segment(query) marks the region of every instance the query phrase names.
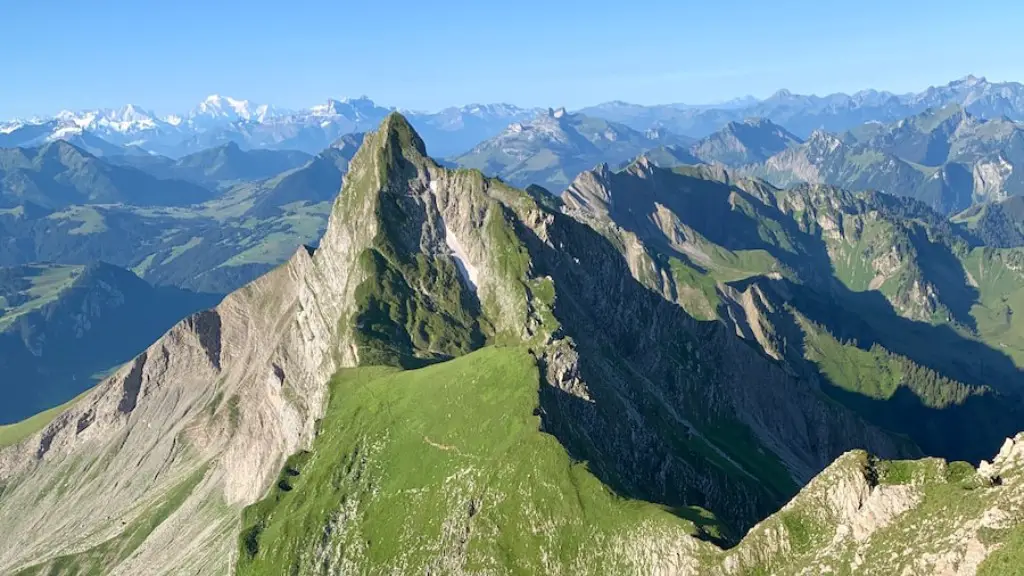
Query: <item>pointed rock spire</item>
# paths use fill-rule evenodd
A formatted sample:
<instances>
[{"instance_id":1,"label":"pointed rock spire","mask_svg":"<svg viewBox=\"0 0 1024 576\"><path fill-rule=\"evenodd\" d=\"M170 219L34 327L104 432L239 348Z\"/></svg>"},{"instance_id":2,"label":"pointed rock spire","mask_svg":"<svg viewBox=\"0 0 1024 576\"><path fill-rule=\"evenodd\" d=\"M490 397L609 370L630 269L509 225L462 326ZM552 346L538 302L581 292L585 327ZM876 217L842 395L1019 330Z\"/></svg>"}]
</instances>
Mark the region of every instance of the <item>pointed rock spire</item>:
<instances>
[{"instance_id":1,"label":"pointed rock spire","mask_svg":"<svg viewBox=\"0 0 1024 576\"><path fill-rule=\"evenodd\" d=\"M414 151L423 156L427 155L424 142L405 117L400 112L392 112L383 121L378 131L383 137L380 141L382 146L396 146L403 151Z\"/></svg>"}]
</instances>

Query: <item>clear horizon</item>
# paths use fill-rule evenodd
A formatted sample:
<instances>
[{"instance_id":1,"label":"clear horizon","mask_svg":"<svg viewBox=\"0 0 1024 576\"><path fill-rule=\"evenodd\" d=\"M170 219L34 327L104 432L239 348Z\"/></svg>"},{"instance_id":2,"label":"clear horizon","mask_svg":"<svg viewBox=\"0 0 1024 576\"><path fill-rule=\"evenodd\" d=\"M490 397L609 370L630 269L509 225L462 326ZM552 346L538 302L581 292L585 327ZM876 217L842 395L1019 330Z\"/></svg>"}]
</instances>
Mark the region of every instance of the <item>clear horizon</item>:
<instances>
[{"instance_id":1,"label":"clear horizon","mask_svg":"<svg viewBox=\"0 0 1024 576\"><path fill-rule=\"evenodd\" d=\"M348 1L295 0L285 8L268 1L209 3L193 0L140 6L127 0L111 0L98 6L43 0L4 6L5 34L0 39L0 77L10 89L0 92L0 119L55 115L58 111L118 108L131 102L161 116L188 111L212 93L298 110L330 99L366 94L382 106L429 111L472 103L577 109L615 99L638 104L714 104L749 95L762 99L780 89L819 95L873 89L903 94L973 75L995 82L1024 80L1016 22L1024 21L1024 5L1003 0L981 0L965 10L951 0L893 2L865 0L852 12L847 6L788 0L766 5L750 0L723 0L713 5L659 0L628 8L609 0L549 2L526 0L513 8L453 0L426 4L397 0L385 15L370 5Z\"/></svg>"},{"instance_id":2,"label":"clear horizon","mask_svg":"<svg viewBox=\"0 0 1024 576\"><path fill-rule=\"evenodd\" d=\"M542 109L548 108L557 109L560 105L546 105L527 106L512 102L499 101L489 102L469 102L455 103L432 109L418 109L398 107L386 102L381 101L368 94L361 94L357 96L329 96L304 106L295 107L281 106L274 102L256 101L240 95L211 93L207 96L218 96L242 101L247 99L251 106L268 105L294 111L308 109L331 99L341 101L348 99L369 98L375 105L387 108L393 108L400 112L435 113L447 108L480 105L508 104L525 109L537 108ZM205 98L201 98L191 105L177 110L158 110L139 102L126 102L112 106L65 108L51 112L20 116L0 116L0 121L40 119L52 118L63 112L80 112L100 110L118 109L130 105L154 114L159 118L186 113L198 106ZM646 106L673 105L705 106L710 107L727 104L731 101L747 98L752 98L761 101L786 88L779 88L766 94L760 95L749 94L736 96L712 102L652 102L644 103L613 99L590 103L575 107L565 107L571 111L618 101L630 104ZM974 76L992 83L1022 83L1017 80L992 79L979 74L969 74L964 76L924 86L916 90L898 91L875 87L866 87L854 90L818 94L814 93L803 93L791 90L794 95L825 97L840 93L850 95L863 90L874 90L900 95L923 92L931 87L942 86Z\"/></svg>"}]
</instances>

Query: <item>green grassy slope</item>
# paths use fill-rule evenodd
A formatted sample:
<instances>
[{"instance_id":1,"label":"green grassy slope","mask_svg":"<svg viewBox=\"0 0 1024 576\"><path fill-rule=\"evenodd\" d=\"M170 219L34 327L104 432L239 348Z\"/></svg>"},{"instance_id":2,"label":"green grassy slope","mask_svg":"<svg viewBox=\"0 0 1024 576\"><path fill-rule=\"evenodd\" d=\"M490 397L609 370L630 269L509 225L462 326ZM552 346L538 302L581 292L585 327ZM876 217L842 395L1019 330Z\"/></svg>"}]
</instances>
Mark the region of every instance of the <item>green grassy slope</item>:
<instances>
[{"instance_id":1,"label":"green grassy slope","mask_svg":"<svg viewBox=\"0 0 1024 576\"><path fill-rule=\"evenodd\" d=\"M409 372L380 366L342 370L331 383L331 402L311 450L291 457L267 498L245 510L239 545L237 575L307 574L323 569L373 574L413 573L572 574L650 574L665 566L666 559L697 574L854 574L871 566L878 574L930 573L943 554L964 544L955 535L961 522L971 534L989 509L1006 508L1016 497L978 475L969 464L929 459L918 461L880 461L860 451L849 453L809 484L787 507L758 525L733 549L721 550L697 539L722 534L712 515L699 509L674 510L618 497L592 475L586 464L572 461L558 442L538 429L538 374L531 356L521 348L490 347L442 364ZM979 530L983 543L1003 545L981 567L982 574L1017 574L1022 532L1010 525ZM889 499L892 515L873 504L861 511L846 508L861 483L872 491L870 498ZM875 518L858 520L864 538L850 537L851 514Z\"/></svg>"},{"instance_id":2,"label":"green grassy slope","mask_svg":"<svg viewBox=\"0 0 1024 576\"><path fill-rule=\"evenodd\" d=\"M678 537L703 530L717 535L714 518L699 509L688 510L684 519L654 505L618 498L590 474L585 463L572 462L557 440L539 431L537 368L525 349L490 347L446 363L412 371L373 367L343 370L333 380L330 406L311 451L292 457L269 496L246 511L240 545L238 575L308 573L328 558L333 566L347 566L365 573L450 573L460 568L472 572L537 573L614 573L641 569L646 558L630 555L628 543L639 538Z\"/></svg>"},{"instance_id":3,"label":"green grassy slope","mask_svg":"<svg viewBox=\"0 0 1024 576\"><path fill-rule=\"evenodd\" d=\"M83 270L85 266L67 266L40 264L9 268L0 268L0 331L12 324L16 319L57 299L63 291L70 287Z\"/></svg>"}]
</instances>

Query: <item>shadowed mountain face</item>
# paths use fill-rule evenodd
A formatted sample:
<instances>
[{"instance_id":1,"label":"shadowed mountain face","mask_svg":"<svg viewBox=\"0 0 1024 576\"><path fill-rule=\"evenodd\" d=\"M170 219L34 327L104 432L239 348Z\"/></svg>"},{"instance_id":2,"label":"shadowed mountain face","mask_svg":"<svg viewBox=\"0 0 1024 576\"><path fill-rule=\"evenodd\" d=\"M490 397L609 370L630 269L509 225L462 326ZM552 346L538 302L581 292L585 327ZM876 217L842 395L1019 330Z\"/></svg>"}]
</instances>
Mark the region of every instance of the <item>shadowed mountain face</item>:
<instances>
[{"instance_id":1,"label":"shadowed mountain face","mask_svg":"<svg viewBox=\"0 0 1024 576\"><path fill-rule=\"evenodd\" d=\"M623 171L585 173L562 195L568 209L613 235L636 236L666 268L648 280L699 317L720 319L776 357L818 382L828 393L884 427L906 433L931 455L978 461L1024 423L1019 403L1024 377L1017 366L1021 356L1016 330L994 323L990 311L1014 282L997 285L987 278L1011 273L1002 262L1011 254L971 248L971 240L920 203L879 194L855 195L828 186L805 186L781 191L759 181L730 178L726 172L710 168L657 169L644 158ZM898 413L921 415L901 420Z\"/></svg>"},{"instance_id":2,"label":"shadowed mountain face","mask_svg":"<svg viewBox=\"0 0 1024 576\"><path fill-rule=\"evenodd\" d=\"M1024 246L1024 196L1014 196L1002 201L979 204L953 216L951 220L966 227L983 245L998 248L1008 248Z\"/></svg>"},{"instance_id":3,"label":"shadowed mountain face","mask_svg":"<svg viewBox=\"0 0 1024 576\"><path fill-rule=\"evenodd\" d=\"M0 482L0 570L264 574L358 570L454 573L490 566L497 572L610 574L826 571L822 563L846 566L855 553L891 558L887 526L910 535L900 548L917 556L960 525L956 545L928 564L959 562L991 512L1019 496L1019 447L1011 441L983 471L935 460L889 463L854 448L892 458L973 453L1019 420L1011 377L996 390L981 383L993 374L1016 377L1014 360L987 347L976 307L963 307L964 298L990 293L954 231L920 203L812 185L784 192L762 182L733 179L720 167L669 172L643 160L618 173L602 169L579 176L559 202L535 188L525 193L473 170L448 170L429 158L423 141L402 116L393 113L365 140L351 162L318 248L299 248L286 263L229 295L216 308L183 320L124 367L65 409L1 432ZM970 502L958 520L939 515L929 503ZM872 362L889 367L893 376L847 370ZM932 356L916 349L916 329L933 339ZM926 265L916 255L946 250L951 256ZM878 339L877 347L850 342L849 336ZM977 429L959 438L948 431L969 425ZM958 343L977 355L949 356Z\"/></svg>"},{"instance_id":4,"label":"shadowed mountain face","mask_svg":"<svg viewBox=\"0 0 1024 576\"><path fill-rule=\"evenodd\" d=\"M94 385L102 376L132 358L183 317L216 303L218 296L197 294L172 288L154 288L128 271L104 264L85 267L33 265L0 269L0 364L4 379L4 402L0 412L0 425L15 422L68 401Z\"/></svg>"}]
</instances>

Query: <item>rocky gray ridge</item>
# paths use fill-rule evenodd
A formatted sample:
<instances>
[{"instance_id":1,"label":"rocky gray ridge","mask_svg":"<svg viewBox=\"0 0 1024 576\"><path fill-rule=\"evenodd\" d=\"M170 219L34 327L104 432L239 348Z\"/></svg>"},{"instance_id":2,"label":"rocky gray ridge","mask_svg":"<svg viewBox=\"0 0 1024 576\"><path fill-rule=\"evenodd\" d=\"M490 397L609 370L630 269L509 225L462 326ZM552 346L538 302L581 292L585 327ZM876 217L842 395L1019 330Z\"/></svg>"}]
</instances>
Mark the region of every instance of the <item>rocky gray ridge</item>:
<instances>
[{"instance_id":1,"label":"rocky gray ridge","mask_svg":"<svg viewBox=\"0 0 1024 576\"><path fill-rule=\"evenodd\" d=\"M762 158L739 154L737 145L727 146L735 137L729 127L708 137L722 152L705 154L702 159L722 162L741 174L763 178L778 186L788 186L798 183L830 184L855 191L874 190L919 199L944 214L960 212L975 203L1002 200L1023 191L1017 166L1024 144L1024 133L1018 123L1005 118L986 119L972 114L956 104L937 109L929 109L892 123L870 122L840 134L815 129L804 142L793 142Z\"/></svg>"},{"instance_id":2,"label":"rocky gray ridge","mask_svg":"<svg viewBox=\"0 0 1024 576\"><path fill-rule=\"evenodd\" d=\"M98 546L159 507L161 499L197 474L203 480L191 487L183 504L152 533L131 557L107 566L112 573L222 571L230 564L237 528L237 510L261 496L286 458L311 440L316 416L322 412L326 380L338 366L355 364L355 354L350 332L339 328L339 319L352 314L354 288L362 279L354 258L374 234L369 204L344 223L335 218L316 253L301 247L287 263L228 296L216 309L198 314L180 323L139 357L81 399L41 431L20 444L0 452L0 477L4 487L0 515L7 530L0 565L3 571ZM374 162L367 157L359 168L366 179L375 178Z\"/></svg>"},{"instance_id":3,"label":"rocky gray ridge","mask_svg":"<svg viewBox=\"0 0 1024 576\"><path fill-rule=\"evenodd\" d=\"M700 319L722 322L763 351L886 428L908 433L928 454L976 462L1024 424L1024 413L1015 399L1022 373L1003 351L1014 342L988 330L980 343L968 302L989 302L991 286L970 285L968 266L977 278L1016 277L993 252L979 264L969 262L970 239L922 204L882 194L854 194L831 186L803 185L783 191L761 181L734 177L718 165L661 169L644 157L618 173L604 167L582 174L562 197L568 211L607 235L625 253L636 278ZM825 375L806 357L819 347L818 337L836 343L825 360L838 374ZM875 379L883 383L884 393L867 386L866 396L841 391ZM883 368L859 370L853 358L878 354L868 362ZM898 379L888 381L888 362L900 364ZM894 415L895 405L915 417L902 420ZM916 338L929 338L930 346L916 346ZM1007 253L1007 262L1020 260Z\"/></svg>"},{"instance_id":4,"label":"rocky gray ridge","mask_svg":"<svg viewBox=\"0 0 1024 576\"><path fill-rule=\"evenodd\" d=\"M309 445L324 409L328 379L338 368L380 362L407 367L440 360L488 344L513 343L531 348L548 384L540 390L541 424L575 457L587 461L596 475L620 494L671 506L700 504L740 531L777 509L793 492L845 451L862 446L886 457L916 456L917 448L866 423L717 322L700 322L685 313L659 280L667 277L635 234L607 235L609 224L587 215L582 208L609 200L582 185L566 198L567 215L544 207L527 194L471 171L444 169L428 158L423 143L402 116L390 115L375 133L368 134L355 158L318 249L300 248L286 264L228 296L217 308L185 319L146 351L36 433L0 453L0 524L10 528L0 535L0 570L7 571L72 555L80 562L95 560L112 574L224 572L230 568L237 541L240 509L265 495L287 456ZM688 538L673 553L685 555L701 546Z\"/></svg>"},{"instance_id":5,"label":"rocky gray ridge","mask_svg":"<svg viewBox=\"0 0 1024 576\"><path fill-rule=\"evenodd\" d=\"M620 124L560 109L538 114L531 120L511 124L500 134L478 144L471 150L451 160L459 166L479 170L490 176L497 176L516 186L540 185L552 191L561 191L581 172L601 163L619 164L646 150L663 146L688 145L692 140L661 130L653 129L641 132Z\"/></svg>"},{"instance_id":6,"label":"rocky gray ridge","mask_svg":"<svg viewBox=\"0 0 1024 576\"><path fill-rule=\"evenodd\" d=\"M866 571L877 574L936 575L1008 574L1022 553L1014 538L1020 535L1021 505L1024 501L1024 434L1007 439L992 463L985 462L976 470L965 463L931 459L909 462L882 462L861 451L845 454L811 482L783 509L751 530L740 544L700 571L678 573L739 574L763 571L775 574L854 574Z\"/></svg>"},{"instance_id":7,"label":"rocky gray ridge","mask_svg":"<svg viewBox=\"0 0 1024 576\"><path fill-rule=\"evenodd\" d=\"M762 162L792 146L800 144L802 140L769 120L761 118L750 118L740 122L730 122L722 129L702 139L690 147L690 154L706 163L717 163L729 166L740 166Z\"/></svg>"}]
</instances>

